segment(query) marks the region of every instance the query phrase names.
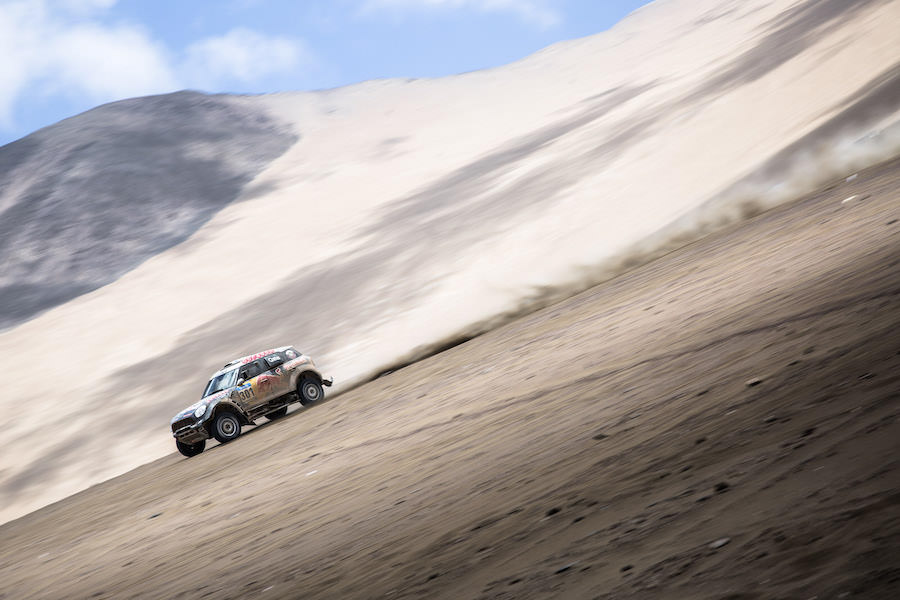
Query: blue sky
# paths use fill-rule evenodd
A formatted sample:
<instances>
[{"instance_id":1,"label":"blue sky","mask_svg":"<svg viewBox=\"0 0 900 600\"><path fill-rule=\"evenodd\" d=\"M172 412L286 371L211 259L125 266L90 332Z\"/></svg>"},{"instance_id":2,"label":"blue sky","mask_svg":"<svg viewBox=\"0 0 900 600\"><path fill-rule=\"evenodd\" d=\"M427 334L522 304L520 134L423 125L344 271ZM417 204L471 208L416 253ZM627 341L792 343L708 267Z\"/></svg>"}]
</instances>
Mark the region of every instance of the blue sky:
<instances>
[{"instance_id":1,"label":"blue sky","mask_svg":"<svg viewBox=\"0 0 900 600\"><path fill-rule=\"evenodd\" d=\"M220 92L251 93L328 88L383 77L435 77L505 64L560 40L585 36L607 29L648 0L47 0L0 0L0 145L102 103L124 98L187 89Z\"/></svg>"}]
</instances>

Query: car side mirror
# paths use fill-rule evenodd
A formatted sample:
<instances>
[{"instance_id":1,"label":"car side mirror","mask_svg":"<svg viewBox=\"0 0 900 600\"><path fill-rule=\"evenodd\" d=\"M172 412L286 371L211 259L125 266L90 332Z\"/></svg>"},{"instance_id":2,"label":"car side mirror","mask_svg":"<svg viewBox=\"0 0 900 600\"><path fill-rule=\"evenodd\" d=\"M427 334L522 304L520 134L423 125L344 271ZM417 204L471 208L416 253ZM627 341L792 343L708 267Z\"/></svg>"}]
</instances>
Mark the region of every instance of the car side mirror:
<instances>
[{"instance_id":1,"label":"car side mirror","mask_svg":"<svg viewBox=\"0 0 900 600\"><path fill-rule=\"evenodd\" d=\"M245 379L243 378L239 378L236 385L240 386L241 385L245 382Z\"/></svg>"}]
</instances>

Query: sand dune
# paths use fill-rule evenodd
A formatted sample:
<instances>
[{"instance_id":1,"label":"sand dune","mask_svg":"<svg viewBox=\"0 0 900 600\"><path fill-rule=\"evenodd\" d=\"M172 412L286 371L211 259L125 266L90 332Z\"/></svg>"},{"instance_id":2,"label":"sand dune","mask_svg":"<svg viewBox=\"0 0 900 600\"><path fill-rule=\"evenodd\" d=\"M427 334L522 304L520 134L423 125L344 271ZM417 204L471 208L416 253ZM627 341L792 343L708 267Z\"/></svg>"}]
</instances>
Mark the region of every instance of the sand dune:
<instances>
[{"instance_id":1,"label":"sand dune","mask_svg":"<svg viewBox=\"0 0 900 600\"><path fill-rule=\"evenodd\" d=\"M898 80L900 3L893 1L815 2L660 1L643 8L606 33L557 45L505 67L435 80L374 81L332 91L215 99L216 105L251 119L264 113L259 135L271 150L246 159L239 135L231 153L213 144L199 152L216 174L233 155L240 164L228 194L213 193L172 239L191 236L174 246L153 242L83 289L103 285L0 334L0 355L56 356L51 377L43 361L32 362L8 384L2 408L20 417L0 434L0 445L9 449L0 465L3 520L11 518L171 452L172 443L165 426L174 411L194 400L207 373L232 356L289 342L316 356L341 385L357 382L452 336L483 330L498 317L615 274L710 229L788 199L830 178L897 152ZM18 178L4 184L2 206L21 204ZM67 122L86 143L108 135L80 129L84 115ZM14 156L28 138L0 150ZM151 118L148 129L167 125Z\"/></svg>"},{"instance_id":2,"label":"sand dune","mask_svg":"<svg viewBox=\"0 0 900 600\"><path fill-rule=\"evenodd\" d=\"M241 109L227 99L187 91L163 96L135 99L105 105L0 148L0 259L0 329L6 329L113 281L150 257L183 242L219 210L237 198L262 168L292 145L297 137L266 115L263 110Z\"/></svg>"}]
</instances>

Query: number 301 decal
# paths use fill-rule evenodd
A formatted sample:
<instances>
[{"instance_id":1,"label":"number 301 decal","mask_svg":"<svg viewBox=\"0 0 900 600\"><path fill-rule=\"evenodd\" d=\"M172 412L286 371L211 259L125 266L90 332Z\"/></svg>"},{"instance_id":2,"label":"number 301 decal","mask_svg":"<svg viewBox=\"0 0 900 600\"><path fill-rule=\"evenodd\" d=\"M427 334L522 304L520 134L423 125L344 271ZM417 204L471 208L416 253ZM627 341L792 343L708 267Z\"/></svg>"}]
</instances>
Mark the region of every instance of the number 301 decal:
<instances>
[{"instance_id":1,"label":"number 301 decal","mask_svg":"<svg viewBox=\"0 0 900 600\"><path fill-rule=\"evenodd\" d=\"M238 399L244 401L248 401L254 397L254 392L251 386L249 384L236 390L236 394Z\"/></svg>"}]
</instances>

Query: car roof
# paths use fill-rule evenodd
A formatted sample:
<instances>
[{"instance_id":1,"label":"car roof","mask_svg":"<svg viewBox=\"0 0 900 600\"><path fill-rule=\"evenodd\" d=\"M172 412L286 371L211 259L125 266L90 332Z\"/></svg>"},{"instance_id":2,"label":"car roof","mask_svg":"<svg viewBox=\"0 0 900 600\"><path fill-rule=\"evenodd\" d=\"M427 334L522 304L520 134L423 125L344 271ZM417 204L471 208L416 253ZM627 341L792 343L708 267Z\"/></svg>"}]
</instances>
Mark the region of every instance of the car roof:
<instances>
[{"instance_id":1,"label":"car roof","mask_svg":"<svg viewBox=\"0 0 900 600\"><path fill-rule=\"evenodd\" d=\"M230 370L237 366L244 364L273 353L287 350L293 347L291 346L283 346L248 355L242 357L228 362L218 371L211 376L215 377L222 373Z\"/></svg>"}]
</instances>

